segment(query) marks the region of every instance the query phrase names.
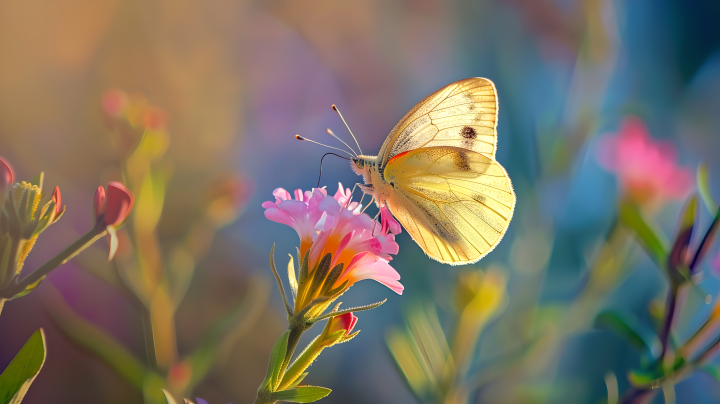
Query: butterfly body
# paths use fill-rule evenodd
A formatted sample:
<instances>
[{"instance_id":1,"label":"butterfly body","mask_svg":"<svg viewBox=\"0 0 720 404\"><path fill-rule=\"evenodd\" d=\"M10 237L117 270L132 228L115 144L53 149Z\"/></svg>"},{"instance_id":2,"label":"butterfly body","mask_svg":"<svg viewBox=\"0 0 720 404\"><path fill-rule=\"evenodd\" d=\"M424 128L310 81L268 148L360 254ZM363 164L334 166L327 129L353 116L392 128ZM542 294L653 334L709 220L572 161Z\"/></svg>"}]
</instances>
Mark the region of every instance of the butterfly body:
<instances>
[{"instance_id":1,"label":"butterfly body","mask_svg":"<svg viewBox=\"0 0 720 404\"><path fill-rule=\"evenodd\" d=\"M470 78L450 84L427 97L406 114L390 133L377 156L361 155L351 161L353 171L364 178L363 192L371 194L379 207L387 207L424 251L435 260L453 265L460 265L476 262L494 249L506 232L513 214L516 198L510 179L503 167L495 159L497 136L496 130L498 106L495 86L490 80L482 78Z\"/></svg>"}]
</instances>

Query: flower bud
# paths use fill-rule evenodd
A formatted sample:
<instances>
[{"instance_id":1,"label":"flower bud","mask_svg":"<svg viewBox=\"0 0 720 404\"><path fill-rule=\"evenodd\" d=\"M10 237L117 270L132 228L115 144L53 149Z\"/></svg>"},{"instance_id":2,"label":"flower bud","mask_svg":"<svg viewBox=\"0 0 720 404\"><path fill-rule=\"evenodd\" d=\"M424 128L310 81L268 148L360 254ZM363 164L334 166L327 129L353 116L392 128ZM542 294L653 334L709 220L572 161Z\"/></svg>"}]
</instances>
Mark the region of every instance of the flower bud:
<instances>
[{"instance_id":1,"label":"flower bud","mask_svg":"<svg viewBox=\"0 0 720 404\"><path fill-rule=\"evenodd\" d=\"M94 208L94 220L97 221L98 217L103 214L104 209L105 191L104 187L99 186L96 191L94 197L93 210Z\"/></svg>"},{"instance_id":2,"label":"flower bud","mask_svg":"<svg viewBox=\"0 0 720 404\"><path fill-rule=\"evenodd\" d=\"M330 324L328 328L329 333L333 333L341 330L345 330L345 334L350 334L352 331L358 319L353 313L346 313L339 316L333 317L329 320Z\"/></svg>"},{"instance_id":3,"label":"flower bud","mask_svg":"<svg viewBox=\"0 0 720 404\"><path fill-rule=\"evenodd\" d=\"M0 192L4 197L9 192L14 182L14 174L12 169L6 161L0 157Z\"/></svg>"},{"instance_id":4,"label":"flower bud","mask_svg":"<svg viewBox=\"0 0 720 404\"><path fill-rule=\"evenodd\" d=\"M119 117L126 110L128 102L128 97L126 93L120 90L116 89L113 89L106 91L102 98L102 105L103 109L107 114L115 117Z\"/></svg>"},{"instance_id":5,"label":"flower bud","mask_svg":"<svg viewBox=\"0 0 720 404\"><path fill-rule=\"evenodd\" d=\"M60 213L62 209L62 199L60 190L58 186L56 186L53 193L52 197L52 201L55 205L55 213L56 215Z\"/></svg>"},{"instance_id":6,"label":"flower bud","mask_svg":"<svg viewBox=\"0 0 720 404\"><path fill-rule=\"evenodd\" d=\"M134 201L134 197L131 191L125 187L122 183L113 181L108 183L107 190L107 195L103 187L98 187L94 197L94 214L96 222L101 219L104 225L118 226L125 222L132 208Z\"/></svg>"}]
</instances>

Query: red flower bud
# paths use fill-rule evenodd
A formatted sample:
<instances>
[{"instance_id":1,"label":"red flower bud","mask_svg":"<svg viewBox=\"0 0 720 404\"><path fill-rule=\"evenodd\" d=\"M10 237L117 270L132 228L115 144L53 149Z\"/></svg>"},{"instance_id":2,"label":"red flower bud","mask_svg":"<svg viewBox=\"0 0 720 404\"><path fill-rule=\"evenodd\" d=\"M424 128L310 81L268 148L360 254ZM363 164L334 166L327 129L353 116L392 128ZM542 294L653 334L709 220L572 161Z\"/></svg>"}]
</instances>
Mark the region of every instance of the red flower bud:
<instances>
[{"instance_id":1,"label":"red flower bud","mask_svg":"<svg viewBox=\"0 0 720 404\"><path fill-rule=\"evenodd\" d=\"M336 332L341 330L345 330L345 334L350 334L352 331L358 319L353 313L346 313L339 316L334 317L330 320L331 322L329 332L331 333Z\"/></svg>"},{"instance_id":2,"label":"red flower bud","mask_svg":"<svg viewBox=\"0 0 720 404\"><path fill-rule=\"evenodd\" d=\"M62 208L62 199L60 190L58 186L56 186L53 193L52 197L52 201L55 203L55 213L58 214L61 212Z\"/></svg>"},{"instance_id":3,"label":"red flower bud","mask_svg":"<svg viewBox=\"0 0 720 404\"><path fill-rule=\"evenodd\" d=\"M13 186L14 180L14 174L12 169L9 165L4 159L0 157L0 191L4 190L6 192Z\"/></svg>"},{"instance_id":4,"label":"red flower bud","mask_svg":"<svg viewBox=\"0 0 720 404\"><path fill-rule=\"evenodd\" d=\"M104 187L99 186L96 191L94 197L94 202L93 206L94 210L94 220L97 221L98 217L104 213L104 209L105 191Z\"/></svg>"},{"instance_id":5,"label":"red flower bud","mask_svg":"<svg viewBox=\"0 0 720 404\"><path fill-rule=\"evenodd\" d=\"M105 225L117 226L123 223L127 218L132 208L134 201L134 197L131 191L125 187L122 183L113 181L108 183L107 190L107 196L103 187L98 187L94 197L94 212L96 221L100 216Z\"/></svg>"}]
</instances>

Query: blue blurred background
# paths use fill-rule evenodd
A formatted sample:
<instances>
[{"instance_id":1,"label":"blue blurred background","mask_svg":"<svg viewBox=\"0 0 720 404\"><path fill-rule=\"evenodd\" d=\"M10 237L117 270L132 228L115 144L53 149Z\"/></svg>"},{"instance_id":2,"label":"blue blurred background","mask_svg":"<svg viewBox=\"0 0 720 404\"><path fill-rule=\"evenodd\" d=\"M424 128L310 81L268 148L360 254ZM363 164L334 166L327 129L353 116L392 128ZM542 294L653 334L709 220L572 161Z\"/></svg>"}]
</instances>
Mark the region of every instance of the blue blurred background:
<instances>
[{"instance_id":1,"label":"blue blurred background","mask_svg":"<svg viewBox=\"0 0 720 404\"><path fill-rule=\"evenodd\" d=\"M496 82L500 105L497 158L512 178L518 200L514 219L501 245L473 268L498 270L508 279L505 310L482 336L473 368L492 370L499 358L521 346L529 313L547 313L549 328L568 323L551 313L575 302L588 277L589 266L615 220L619 190L617 178L597 163L598 138L617 131L626 115L641 117L653 138L673 141L680 165L693 171L700 161L710 162L711 178L720 178L720 24L720 3L708 1L508 0L467 1L191 0L92 0L34 1L0 0L0 153L14 166L16 177L29 178L45 170L47 183L60 185L67 208L65 217L48 231L25 266L36 267L91 225L92 191L111 177L116 158L99 104L108 87L141 93L167 113L173 172L159 229L161 240L181 237L189 220L184 212L197 207L212 179L227 172L241 172L254 191L238 220L216 235L208 253L199 263L187 296L177 312L179 352L190 349L211 319L236 304L260 276L269 284L268 254L274 242L279 262L296 248L297 236L291 229L264 219L262 206L276 187L309 189L315 186L323 148L293 140L295 133L336 146L324 132L327 127L347 140L348 136L330 104L339 106L366 154L375 154L391 128L415 104L438 88L465 77L484 76ZM144 357L142 323L131 303L94 273L112 270L104 266L85 268L74 261L55 271L37 292L7 304L0 318L0 366L8 363L33 330L42 325L48 334L48 361L24 402L139 403L143 397L95 357L60 333L43 307L43 295L58 290L78 313L114 336L140 357ZM644 253L630 242L632 260L613 284L594 297L586 313L533 370L532 363L477 390L471 402L525 402L596 403L607 398L606 375L615 374L621 394L628 386L626 374L642 360L622 338L590 326L595 313L611 307L647 320L650 302L664 299L666 280ZM403 325L405 313L419 302L436 301L442 323L452 322L452 299L460 268L431 262L404 232L398 238L400 252L394 262L406 291L401 297L370 281L355 285L342 300L349 307L389 298L381 308L358 314L360 334L354 341L327 350L310 369L307 383L334 389L325 403L414 403L384 343L387 330ZM192 393L213 403L249 403L265 372L270 347L284 327L283 307L274 288L260 318L236 341L226 357ZM720 401L720 383L700 372L675 387L679 403L711 403ZM339 181L348 187L359 180L344 161L327 157L321 183L334 193ZM672 239L683 200L670 200L646 213ZM685 308L688 328L711 306L688 303ZM514 401L510 392L520 388L541 391L534 401ZM706 263L704 290L716 297L719 284ZM705 228L713 217L702 208L699 221Z\"/></svg>"}]
</instances>

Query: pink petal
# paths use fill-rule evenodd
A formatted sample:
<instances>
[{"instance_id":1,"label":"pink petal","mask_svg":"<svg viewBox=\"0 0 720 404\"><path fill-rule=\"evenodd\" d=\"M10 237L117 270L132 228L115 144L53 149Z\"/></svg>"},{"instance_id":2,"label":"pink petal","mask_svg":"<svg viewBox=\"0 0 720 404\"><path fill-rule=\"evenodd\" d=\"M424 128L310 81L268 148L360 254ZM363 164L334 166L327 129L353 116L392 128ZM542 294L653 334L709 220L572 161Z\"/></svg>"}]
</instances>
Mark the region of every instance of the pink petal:
<instances>
[{"instance_id":1,"label":"pink petal","mask_svg":"<svg viewBox=\"0 0 720 404\"><path fill-rule=\"evenodd\" d=\"M386 206L381 206L380 210L381 216L381 221L382 225L381 234L385 235L389 232L393 234L400 234L401 230L401 226L393 217L389 210Z\"/></svg>"},{"instance_id":2,"label":"pink petal","mask_svg":"<svg viewBox=\"0 0 720 404\"><path fill-rule=\"evenodd\" d=\"M273 196L277 197L276 198L276 203L280 203L282 201L293 199L289 192L282 188L278 188L273 191Z\"/></svg>"}]
</instances>

